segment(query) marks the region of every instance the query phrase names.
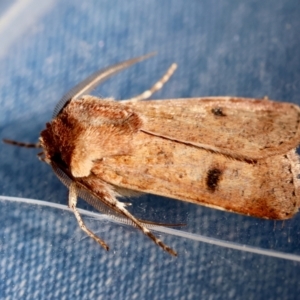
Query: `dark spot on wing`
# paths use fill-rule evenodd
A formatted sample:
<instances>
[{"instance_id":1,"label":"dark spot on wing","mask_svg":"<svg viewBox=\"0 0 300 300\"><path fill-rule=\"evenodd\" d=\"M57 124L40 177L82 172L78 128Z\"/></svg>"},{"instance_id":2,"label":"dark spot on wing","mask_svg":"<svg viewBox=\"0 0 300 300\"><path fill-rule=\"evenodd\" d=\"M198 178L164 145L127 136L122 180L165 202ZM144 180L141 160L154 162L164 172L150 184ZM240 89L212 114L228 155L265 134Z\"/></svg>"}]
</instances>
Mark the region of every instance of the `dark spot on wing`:
<instances>
[{"instance_id":1,"label":"dark spot on wing","mask_svg":"<svg viewBox=\"0 0 300 300\"><path fill-rule=\"evenodd\" d=\"M209 190L213 192L217 189L220 180L221 174L222 176L222 171L220 169L216 168L211 168L207 173L206 184Z\"/></svg>"},{"instance_id":2,"label":"dark spot on wing","mask_svg":"<svg viewBox=\"0 0 300 300\"><path fill-rule=\"evenodd\" d=\"M222 107L214 107L216 108L212 108L211 111L215 116L218 116L223 117L227 115L223 112L223 111Z\"/></svg>"}]
</instances>

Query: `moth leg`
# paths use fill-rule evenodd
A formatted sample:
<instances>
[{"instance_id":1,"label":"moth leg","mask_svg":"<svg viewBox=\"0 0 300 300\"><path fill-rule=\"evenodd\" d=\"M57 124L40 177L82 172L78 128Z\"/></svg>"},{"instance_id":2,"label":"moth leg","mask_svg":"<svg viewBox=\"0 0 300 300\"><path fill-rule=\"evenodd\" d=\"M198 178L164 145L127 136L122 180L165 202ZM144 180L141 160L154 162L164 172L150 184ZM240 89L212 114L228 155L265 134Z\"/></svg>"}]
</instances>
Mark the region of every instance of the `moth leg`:
<instances>
[{"instance_id":1,"label":"moth leg","mask_svg":"<svg viewBox=\"0 0 300 300\"><path fill-rule=\"evenodd\" d=\"M72 182L69 188L69 205L68 203L69 208L71 208L74 213L75 216L80 227L86 234L92 238L106 250L108 251L109 249L108 245L101 239L91 231L87 228L82 219L79 212L76 207L77 203L77 196L76 185L73 183Z\"/></svg>"},{"instance_id":2,"label":"moth leg","mask_svg":"<svg viewBox=\"0 0 300 300\"><path fill-rule=\"evenodd\" d=\"M122 100L123 103L130 102L135 102L147 99L151 97L154 93L161 89L164 85L170 78L174 73L177 68L177 64L173 63L169 68L162 78L153 85L150 89L145 91L141 94L126 100Z\"/></svg>"},{"instance_id":3,"label":"moth leg","mask_svg":"<svg viewBox=\"0 0 300 300\"><path fill-rule=\"evenodd\" d=\"M116 200L117 201L116 206L119 211L134 223L136 227L140 229L143 233L151 239L154 243L173 256L177 256L177 254L173 249L166 245L159 239L147 228L137 219L127 211L124 207L123 203Z\"/></svg>"}]
</instances>

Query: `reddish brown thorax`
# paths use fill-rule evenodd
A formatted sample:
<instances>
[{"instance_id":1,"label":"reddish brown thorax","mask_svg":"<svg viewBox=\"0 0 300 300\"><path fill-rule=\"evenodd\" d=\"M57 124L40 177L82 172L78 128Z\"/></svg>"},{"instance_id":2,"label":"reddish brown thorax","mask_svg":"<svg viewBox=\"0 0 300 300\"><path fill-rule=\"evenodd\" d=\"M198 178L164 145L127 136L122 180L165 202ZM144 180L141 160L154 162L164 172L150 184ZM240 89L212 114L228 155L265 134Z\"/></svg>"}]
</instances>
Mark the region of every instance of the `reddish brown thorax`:
<instances>
[{"instance_id":1,"label":"reddish brown thorax","mask_svg":"<svg viewBox=\"0 0 300 300\"><path fill-rule=\"evenodd\" d=\"M60 157L66 166L69 166L71 172L74 177L83 177L89 175L94 160L98 160L104 157L128 154L132 148L131 140L133 135L142 127L142 119L130 108L125 105L121 105L112 101L104 100L90 96L85 96L80 99L72 100L61 112L56 118L46 125L46 129L41 132L41 144L44 149L46 157L51 160Z\"/></svg>"}]
</instances>

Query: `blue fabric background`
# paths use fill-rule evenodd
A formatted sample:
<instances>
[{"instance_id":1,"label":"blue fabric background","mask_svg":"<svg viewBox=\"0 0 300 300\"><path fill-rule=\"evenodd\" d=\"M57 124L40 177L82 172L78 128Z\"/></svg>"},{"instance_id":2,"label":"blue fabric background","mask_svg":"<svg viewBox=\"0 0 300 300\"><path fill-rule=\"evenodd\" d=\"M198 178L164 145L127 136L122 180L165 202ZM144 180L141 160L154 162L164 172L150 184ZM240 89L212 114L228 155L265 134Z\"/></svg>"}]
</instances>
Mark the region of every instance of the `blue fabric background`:
<instances>
[{"instance_id":1,"label":"blue fabric background","mask_svg":"<svg viewBox=\"0 0 300 300\"><path fill-rule=\"evenodd\" d=\"M163 1L153 0L93 0L37 1L17 1L1 12L0 26L1 49L0 54L0 137L35 142L46 122L50 120L55 104L65 92L92 72L106 66L157 50L158 55L112 78L96 90L93 94L122 99L138 94L151 86L164 72L173 61L179 64L178 70L163 90L152 98L170 98L231 95L247 97L263 97L300 104L300 2L296 0L259 1L223 0L167 0ZM296 299L300 292L300 263L223 248L165 234L160 237L179 252L178 258L171 258L135 229L107 222L85 219L88 225L109 243L111 251L107 253L79 229L72 213L31 205L14 203L1 200L0 205L0 299ZM278 222L256 219L153 196L147 195L133 200L132 212L138 217L166 222L184 222L188 224L182 230L248 245L300 255L300 214L290 221ZM0 195L24 197L67 204L67 191L47 166L36 159L36 151L0 144ZM10 12L10 22L1 23ZM23 7L18 12L18 4L22 2ZM11 17L12 7L16 17ZM88 207L83 202L80 207Z\"/></svg>"}]
</instances>

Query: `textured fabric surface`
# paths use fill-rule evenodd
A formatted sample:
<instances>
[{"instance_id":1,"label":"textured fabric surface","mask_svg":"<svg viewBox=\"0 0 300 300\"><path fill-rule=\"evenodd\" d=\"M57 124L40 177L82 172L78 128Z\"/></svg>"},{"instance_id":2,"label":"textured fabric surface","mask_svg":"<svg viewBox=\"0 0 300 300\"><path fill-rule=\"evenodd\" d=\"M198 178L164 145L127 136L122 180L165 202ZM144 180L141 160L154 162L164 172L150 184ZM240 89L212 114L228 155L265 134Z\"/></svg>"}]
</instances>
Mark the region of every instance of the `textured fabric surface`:
<instances>
[{"instance_id":1,"label":"textured fabric surface","mask_svg":"<svg viewBox=\"0 0 300 300\"><path fill-rule=\"evenodd\" d=\"M219 0L188 1L178 0L132 0L44 1L42 6L36 1L27 0L22 3L28 6L18 10L18 1L0 15L0 35L3 46L0 52L0 137L35 142L46 123L51 117L55 104L66 91L95 70L131 58L154 51L158 53L155 57L133 67L103 84L93 94L120 99L128 98L149 88L164 72L172 62L178 63L178 70L163 90L155 94L153 98L170 98L231 95L247 97L263 97L300 104L300 17L300 1L292 0L263 1ZM85 218L87 224L109 244L111 250L107 253L79 229L72 213L55 209L0 200L0 299L297 299L299 292L300 263L216 246L165 234L159 236L179 253L178 259L170 257L134 228ZM148 195L132 200L131 211L140 218L187 224L182 230L233 242L300 255L300 216L285 222L278 222L256 219L153 196ZM35 150L23 149L0 144L0 194L67 204L67 192L48 166L38 161ZM10 16L3 24L3 16ZM81 207L88 207L81 202Z\"/></svg>"}]
</instances>

